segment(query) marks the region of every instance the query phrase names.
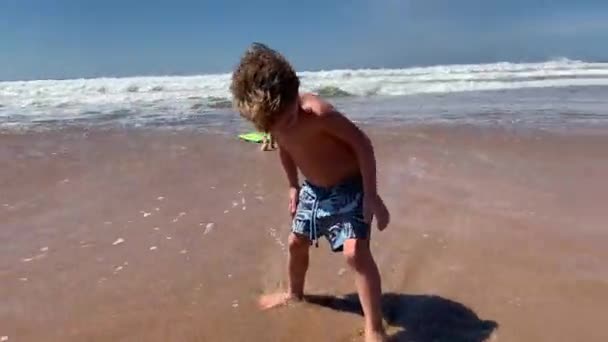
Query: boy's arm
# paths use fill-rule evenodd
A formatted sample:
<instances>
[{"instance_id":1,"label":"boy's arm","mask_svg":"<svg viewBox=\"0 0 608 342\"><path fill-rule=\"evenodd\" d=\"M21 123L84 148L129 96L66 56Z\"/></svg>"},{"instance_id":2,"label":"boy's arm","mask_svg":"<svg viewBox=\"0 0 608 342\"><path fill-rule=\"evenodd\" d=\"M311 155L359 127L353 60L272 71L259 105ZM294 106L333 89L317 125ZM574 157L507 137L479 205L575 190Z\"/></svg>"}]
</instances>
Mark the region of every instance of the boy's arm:
<instances>
[{"instance_id":1,"label":"boy's arm","mask_svg":"<svg viewBox=\"0 0 608 342\"><path fill-rule=\"evenodd\" d=\"M289 185L289 201L288 206L289 212L293 220L296 213L298 204L299 191L298 176L297 167L293 159L289 153L283 148L282 149L279 144L279 153L282 165L286 173L288 179Z\"/></svg>"},{"instance_id":2,"label":"boy's arm","mask_svg":"<svg viewBox=\"0 0 608 342\"><path fill-rule=\"evenodd\" d=\"M297 167L290 154L283 148L279 144L279 154L282 165L287 177L289 184L290 188L298 188L299 186Z\"/></svg>"}]
</instances>

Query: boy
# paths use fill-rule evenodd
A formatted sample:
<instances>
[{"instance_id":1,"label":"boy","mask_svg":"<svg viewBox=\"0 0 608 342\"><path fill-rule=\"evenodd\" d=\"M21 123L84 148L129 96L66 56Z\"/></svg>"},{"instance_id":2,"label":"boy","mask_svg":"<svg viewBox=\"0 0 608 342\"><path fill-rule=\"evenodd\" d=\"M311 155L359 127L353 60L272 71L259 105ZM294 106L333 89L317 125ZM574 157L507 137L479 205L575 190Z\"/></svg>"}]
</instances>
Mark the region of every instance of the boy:
<instances>
[{"instance_id":1,"label":"boy","mask_svg":"<svg viewBox=\"0 0 608 342\"><path fill-rule=\"evenodd\" d=\"M333 108L330 104L311 94L299 94L299 79L289 63L282 55L262 44L255 43L247 50L233 74L231 88L236 106L241 115L253 123L258 130L271 133L278 143L280 159L289 183L289 210L293 220L292 231L289 237L289 292L263 296L260 300L260 306L265 309L303 299L304 282L309 260L309 246L321 236L325 236L334 252L342 251L348 264L355 271L355 281L365 318L365 341L386 341L380 306L381 292L381 282L379 272L371 253L369 243L371 222L374 214L377 220L378 229L382 230L389 224L389 213L377 192L375 159L372 145L367 136L349 120ZM298 178L298 168L307 180L300 189Z\"/></svg>"}]
</instances>

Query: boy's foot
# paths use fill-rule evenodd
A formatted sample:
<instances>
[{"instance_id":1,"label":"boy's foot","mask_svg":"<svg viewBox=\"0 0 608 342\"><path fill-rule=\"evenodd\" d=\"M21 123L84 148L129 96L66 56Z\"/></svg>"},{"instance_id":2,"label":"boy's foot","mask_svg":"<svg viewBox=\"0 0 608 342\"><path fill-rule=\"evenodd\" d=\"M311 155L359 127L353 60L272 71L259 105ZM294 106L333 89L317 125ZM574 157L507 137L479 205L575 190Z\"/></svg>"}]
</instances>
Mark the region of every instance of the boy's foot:
<instances>
[{"instance_id":1,"label":"boy's foot","mask_svg":"<svg viewBox=\"0 0 608 342\"><path fill-rule=\"evenodd\" d=\"M265 310L288 305L294 302L298 302L302 300L302 298L288 293L283 292L279 293L269 294L261 296L258 302L260 309Z\"/></svg>"}]
</instances>

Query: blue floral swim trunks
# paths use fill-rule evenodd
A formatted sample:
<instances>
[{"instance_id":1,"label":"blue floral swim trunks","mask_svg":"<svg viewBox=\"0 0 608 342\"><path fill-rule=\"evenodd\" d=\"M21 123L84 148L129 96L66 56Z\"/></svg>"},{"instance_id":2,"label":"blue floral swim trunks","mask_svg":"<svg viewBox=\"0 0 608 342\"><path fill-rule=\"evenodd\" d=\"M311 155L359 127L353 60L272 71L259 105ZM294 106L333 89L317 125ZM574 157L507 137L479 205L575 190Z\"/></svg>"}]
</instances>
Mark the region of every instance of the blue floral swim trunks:
<instances>
[{"instance_id":1,"label":"blue floral swim trunks","mask_svg":"<svg viewBox=\"0 0 608 342\"><path fill-rule=\"evenodd\" d=\"M311 242L317 242L320 236L325 236L329 243L332 251L337 252L342 251L346 239L368 239L370 225L365 223L363 215L363 186L361 177L357 177L332 187L320 187L305 181L300 191L298 204L292 227L292 232L309 238Z\"/></svg>"}]
</instances>

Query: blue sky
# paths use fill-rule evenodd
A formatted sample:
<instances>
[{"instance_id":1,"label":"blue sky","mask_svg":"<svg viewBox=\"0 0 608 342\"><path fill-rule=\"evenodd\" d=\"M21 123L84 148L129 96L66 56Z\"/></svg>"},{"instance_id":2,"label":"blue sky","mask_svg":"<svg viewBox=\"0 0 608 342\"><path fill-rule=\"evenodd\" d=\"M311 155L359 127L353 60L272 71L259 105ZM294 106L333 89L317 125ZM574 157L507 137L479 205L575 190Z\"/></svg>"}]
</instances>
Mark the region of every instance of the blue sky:
<instances>
[{"instance_id":1,"label":"blue sky","mask_svg":"<svg viewBox=\"0 0 608 342\"><path fill-rule=\"evenodd\" d=\"M0 80L143 75L191 74L230 71L247 45L254 40L264 42L284 53L299 70L310 70L353 67L403 67L417 65L506 61L536 61L559 57L589 60L608 60L608 0L353 0L263 1L241 0L194 1L180 0L165 1L155 0L0 0Z\"/></svg>"}]
</instances>

